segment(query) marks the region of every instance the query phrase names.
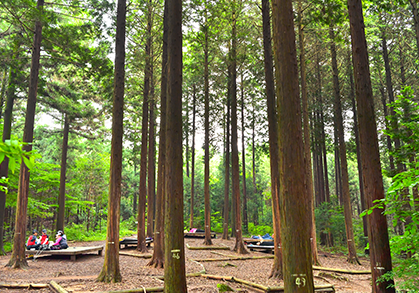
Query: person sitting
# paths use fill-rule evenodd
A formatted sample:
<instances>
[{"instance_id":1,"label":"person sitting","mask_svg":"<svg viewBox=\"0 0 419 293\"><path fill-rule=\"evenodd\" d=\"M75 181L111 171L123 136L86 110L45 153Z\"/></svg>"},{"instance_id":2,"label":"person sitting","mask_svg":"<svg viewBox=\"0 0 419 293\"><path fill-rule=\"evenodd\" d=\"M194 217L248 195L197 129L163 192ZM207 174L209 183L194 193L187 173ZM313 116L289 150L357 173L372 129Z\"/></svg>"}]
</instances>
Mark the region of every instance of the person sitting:
<instances>
[{"instance_id":1,"label":"person sitting","mask_svg":"<svg viewBox=\"0 0 419 293\"><path fill-rule=\"evenodd\" d=\"M28 240L26 244L26 249L31 250L35 250L39 248L40 244L38 239L37 238L38 234L37 230L33 230L33 231L32 235L28 238Z\"/></svg>"},{"instance_id":2,"label":"person sitting","mask_svg":"<svg viewBox=\"0 0 419 293\"><path fill-rule=\"evenodd\" d=\"M49 239L49 235L48 237L46 229L43 229L42 232L42 234L40 238L40 248L46 249L47 247L48 249Z\"/></svg>"},{"instance_id":3,"label":"person sitting","mask_svg":"<svg viewBox=\"0 0 419 293\"><path fill-rule=\"evenodd\" d=\"M65 249L68 248L67 240L66 235L62 232L64 231L59 230L56 235L56 239L55 243L52 244L50 248L53 250Z\"/></svg>"}]
</instances>

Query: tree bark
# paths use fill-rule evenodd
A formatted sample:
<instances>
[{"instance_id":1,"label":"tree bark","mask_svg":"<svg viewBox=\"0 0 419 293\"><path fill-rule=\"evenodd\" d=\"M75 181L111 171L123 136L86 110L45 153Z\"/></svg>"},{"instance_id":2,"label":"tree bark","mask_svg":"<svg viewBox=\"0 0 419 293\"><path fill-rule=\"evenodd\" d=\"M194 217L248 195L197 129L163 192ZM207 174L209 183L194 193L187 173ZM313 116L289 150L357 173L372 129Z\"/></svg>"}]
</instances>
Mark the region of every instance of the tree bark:
<instances>
[{"instance_id":1,"label":"tree bark","mask_svg":"<svg viewBox=\"0 0 419 293\"><path fill-rule=\"evenodd\" d=\"M278 154L279 147L278 142L278 119L277 115L274 78L273 71L272 46L270 22L270 9L269 0L262 0L263 35L264 63L266 86L267 107L269 134L269 143L270 161L272 205L274 236L274 262L272 268L270 277L275 278L282 279L283 275L282 268L282 256L281 239L280 222L279 189L279 168L278 163L279 159Z\"/></svg>"},{"instance_id":2,"label":"tree bark","mask_svg":"<svg viewBox=\"0 0 419 293\"><path fill-rule=\"evenodd\" d=\"M167 68L168 56L167 49L168 27L168 1L165 1L164 6L163 31L162 62L161 85L161 90L160 97L161 101L160 124L159 142L158 163L158 170L156 202L156 224L154 232L153 251L153 255L148 265L153 266L156 268L164 268L164 225L165 213L166 183L165 185L166 179L165 169L166 163L166 140L167 98Z\"/></svg>"},{"instance_id":3,"label":"tree bark","mask_svg":"<svg viewBox=\"0 0 419 293\"><path fill-rule=\"evenodd\" d=\"M236 240L234 250L235 251L240 254L244 254L248 253L244 246L242 235L242 220L241 215L240 192L240 183L238 146L237 111L237 90L236 79L237 75L236 70L236 54L237 46L236 23L236 1L233 0L232 5L232 34L231 61L232 71L231 90L230 90L232 99L231 112L231 120L232 136L231 140L232 154L232 171L233 193L235 220L235 234Z\"/></svg>"},{"instance_id":4,"label":"tree bark","mask_svg":"<svg viewBox=\"0 0 419 293\"><path fill-rule=\"evenodd\" d=\"M119 232L122 171L123 111L124 107L125 61L125 44L126 22L126 0L118 0L117 7L117 26L116 31L115 54L114 92L112 118L112 138L111 155L110 174L109 201L107 224L107 234L105 252L104 264L97 280L101 282L121 282L122 279L120 271L119 260Z\"/></svg>"},{"instance_id":5,"label":"tree bark","mask_svg":"<svg viewBox=\"0 0 419 293\"><path fill-rule=\"evenodd\" d=\"M62 148L61 167L60 174L60 184L58 202L58 207L57 226L57 230L64 230L65 206L65 195L66 179L67 157L68 148L69 128L69 120L67 112L64 119L63 139Z\"/></svg>"},{"instance_id":6,"label":"tree bark","mask_svg":"<svg viewBox=\"0 0 419 293\"><path fill-rule=\"evenodd\" d=\"M304 31L302 23L302 4L300 0L298 2L298 26L299 38L300 60L301 90L303 114L303 126L305 165L305 170L307 182L306 189L307 187L307 203L308 209L306 214L308 215L308 222L310 225L310 237L313 265L319 265L318 253L317 248L316 231L314 211L313 177L310 144L310 132L308 108L308 103L306 79L305 49Z\"/></svg>"},{"instance_id":7,"label":"tree bark","mask_svg":"<svg viewBox=\"0 0 419 293\"><path fill-rule=\"evenodd\" d=\"M153 69L151 63L151 95L149 109L150 107L150 113L149 118L150 122L149 129L149 138L148 161L148 199L147 233L147 237L153 237L154 233L155 219L155 185L155 155L155 110L154 92L153 79ZM151 1L150 4L151 7Z\"/></svg>"},{"instance_id":8,"label":"tree bark","mask_svg":"<svg viewBox=\"0 0 419 293\"><path fill-rule=\"evenodd\" d=\"M141 156L140 171L139 196L138 211L137 240L138 238L137 250L144 253L148 251L145 240L146 240L146 222L145 213L147 201L146 199L147 191L147 155L148 135L149 103L151 64L151 18L150 11L148 11L147 29L145 51L145 68L144 77L143 100L143 105L142 109L143 111L141 137L141 151L140 158ZM150 216L148 214L147 221Z\"/></svg>"},{"instance_id":9,"label":"tree bark","mask_svg":"<svg viewBox=\"0 0 419 293\"><path fill-rule=\"evenodd\" d=\"M245 109L244 104L244 93L243 74L242 72L241 79L241 107L242 137L241 136L242 142L242 178L243 200L243 209L242 213L243 215L243 232L247 234L248 232L248 222L247 201L246 176L245 151L245 133L244 112Z\"/></svg>"},{"instance_id":10,"label":"tree bark","mask_svg":"<svg viewBox=\"0 0 419 293\"><path fill-rule=\"evenodd\" d=\"M194 203L195 197L195 148L196 116L196 87L197 86L193 85L193 109L192 132L192 136L191 157L192 155L191 164L191 194L190 211L190 215L189 228L194 228L194 209L195 201Z\"/></svg>"},{"instance_id":11,"label":"tree bark","mask_svg":"<svg viewBox=\"0 0 419 293\"><path fill-rule=\"evenodd\" d=\"M374 204L374 200L380 200L384 198L384 193L383 180L381 170L377 131L374 113L374 105L369 68L367 47L364 28L364 24L361 0L348 0L348 6L351 36L355 83L359 124L361 158L363 167L363 175L367 208L371 208ZM373 292L395 292L394 283L394 279L388 279L381 282L377 282L380 276L392 270L391 258L386 217L381 209L374 209L370 215L367 215L368 225L368 234L370 250L370 259L372 275L372 282Z\"/></svg>"},{"instance_id":12,"label":"tree bark","mask_svg":"<svg viewBox=\"0 0 419 293\"><path fill-rule=\"evenodd\" d=\"M168 85L167 116L167 153L166 176L167 195L165 207L165 235L170 235L170 237L165 237L165 257L164 292L169 293L180 293L187 292L185 272L185 259L183 225L183 173L182 150L182 0L172 0L168 2Z\"/></svg>"},{"instance_id":13,"label":"tree bark","mask_svg":"<svg viewBox=\"0 0 419 293\"><path fill-rule=\"evenodd\" d=\"M330 47L332 58L333 81L334 95L335 119L336 124L335 128L337 132L340 161L340 167L342 194L342 200L344 208L344 213L348 253L348 262L360 264L357 256L352 221L352 210L349 186L349 179L347 162L346 151L346 144L344 138L344 131L340 89L339 80L339 75L337 63L337 57L335 41L335 36L333 24L329 25L329 34L331 42Z\"/></svg>"},{"instance_id":14,"label":"tree bark","mask_svg":"<svg viewBox=\"0 0 419 293\"><path fill-rule=\"evenodd\" d=\"M13 245L13 252L7 266L14 268L27 268L28 266L25 255L25 236L27 219L27 210L29 187L29 182L30 176L29 169L22 160L20 167L16 212L15 231ZM31 66L29 81L29 87L26 111L25 123L23 137L23 142L27 143L23 148L24 151L32 151L32 146L35 114L40 64L40 56L42 36L42 21L38 18L35 23L34 40L33 42ZM42 12L44 4L44 0L38 0L37 5L37 9L41 14Z\"/></svg>"},{"instance_id":15,"label":"tree bark","mask_svg":"<svg viewBox=\"0 0 419 293\"><path fill-rule=\"evenodd\" d=\"M3 130L2 141L4 142L11 138L11 133L12 117L14 101L16 94L15 94L17 79L17 64L12 64L12 66L10 69L9 78L7 86L6 100L6 104L4 113L3 126ZM3 240L4 230L5 209L6 199L6 193L0 189L0 255L5 255ZM0 165L0 178L8 178L9 160L7 156L6 156ZM20 44L15 48L14 60L18 59L18 52ZM6 86L6 82L2 88Z\"/></svg>"},{"instance_id":16,"label":"tree bark","mask_svg":"<svg viewBox=\"0 0 419 293\"><path fill-rule=\"evenodd\" d=\"M229 221L229 216L230 206L229 202L230 186L230 106L231 102L230 93L230 85L231 81L230 70L230 64L228 67L228 91L227 98L226 127L225 150L225 156L224 160L225 170L224 193L224 209L223 230L223 234L222 239L229 239L228 231L229 227L228 225Z\"/></svg>"},{"instance_id":17,"label":"tree bark","mask_svg":"<svg viewBox=\"0 0 419 293\"><path fill-rule=\"evenodd\" d=\"M204 245L212 245L211 236L211 218L210 195L210 170L209 137L210 133L209 116L209 83L208 60L208 37L208 29L207 17L205 14L204 36L205 40L204 47L204 94L205 112L204 117L205 139L204 152L205 150L204 161L204 194L205 216L205 236Z\"/></svg>"},{"instance_id":18,"label":"tree bark","mask_svg":"<svg viewBox=\"0 0 419 293\"><path fill-rule=\"evenodd\" d=\"M310 242L310 227L305 214L308 209L306 198L307 194L301 119L301 109L299 93L298 75L293 14L291 0L272 0L273 10L273 30L275 59L277 67L276 73L278 105L279 151L279 159L280 185L279 189L280 199L281 235L283 254L283 267L285 292L314 292L311 249Z\"/></svg>"}]
</instances>

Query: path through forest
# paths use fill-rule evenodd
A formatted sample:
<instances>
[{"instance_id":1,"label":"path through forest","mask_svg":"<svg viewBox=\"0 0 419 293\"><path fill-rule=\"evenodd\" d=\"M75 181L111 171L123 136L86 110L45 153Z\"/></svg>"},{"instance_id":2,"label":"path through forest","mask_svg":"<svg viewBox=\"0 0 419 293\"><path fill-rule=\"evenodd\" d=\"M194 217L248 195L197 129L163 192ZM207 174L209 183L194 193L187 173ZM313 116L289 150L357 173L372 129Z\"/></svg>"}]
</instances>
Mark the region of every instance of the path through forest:
<instances>
[{"instance_id":1,"label":"path through forest","mask_svg":"<svg viewBox=\"0 0 419 293\"><path fill-rule=\"evenodd\" d=\"M120 256L121 273L123 280L120 284L104 284L94 281L103 266L103 256L89 255L78 257L77 262L72 262L69 257L57 257L47 256L39 258L35 261L29 260L29 270L15 270L5 267L10 255L0 257L0 283L48 283L53 279L69 292L79 293L84 292L96 292L129 289L145 287L162 287L164 282L156 277L164 275L164 270L151 268L146 265L149 260L125 255ZM266 286L281 286L281 282L268 278L272 267L273 259L236 260L197 263L191 260L226 257L221 255L212 253L208 250L190 250L186 248L186 274L201 272L204 266L207 274L215 275L232 276ZM371 275L354 275L334 273L335 277L330 277L331 272L321 275L320 271L314 270L315 284L333 284L337 292L371 292ZM217 283L224 283L235 289L240 289L244 292L259 292L235 283L207 279L200 277L187 277L188 292L218 292ZM319 255L322 266L332 268L338 268L352 270L369 270L369 260L361 257L361 266L346 263L346 256L340 254L334 255L320 252ZM218 238L213 241L215 247L226 245L232 249L236 240L223 240ZM14 289L0 289L1 292L52 292L47 289L32 290ZM203 239L191 239L186 238L185 243L191 246L202 246ZM103 242L71 243L70 246L92 246L104 244ZM229 255L236 255L234 251L222 250L212 250ZM265 256L270 255L262 252L251 252L249 256ZM136 253L134 248L121 249L122 252ZM229 265L225 265L228 261Z\"/></svg>"}]
</instances>

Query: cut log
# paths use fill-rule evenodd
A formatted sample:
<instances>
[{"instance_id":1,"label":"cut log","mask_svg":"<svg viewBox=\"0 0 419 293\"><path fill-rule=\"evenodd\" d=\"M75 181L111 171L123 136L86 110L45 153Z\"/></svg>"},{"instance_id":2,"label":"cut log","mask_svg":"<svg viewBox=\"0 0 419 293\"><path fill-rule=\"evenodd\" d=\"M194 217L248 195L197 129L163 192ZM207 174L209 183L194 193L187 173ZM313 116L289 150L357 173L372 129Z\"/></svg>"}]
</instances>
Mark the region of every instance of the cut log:
<instances>
[{"instance_id":1,"label":"cut log","mask_svg":"<svg viewBox=\"0 0 419 293\"><path fill-rule=\"evenodd\" d=\"M333 272L349 274L371 274L371 271L367 270L358 271L356 270L350 270L342 269L330 268L315 266L313 266L313 269L316 270L328 271Z\"/></svg>"},{"instance_id":2,"label":"cut log","mask_svg":"<svg viewBox=\"0 0 419 293\"><path fill-rule=\"evenodd\" d=\"M21 289L19 288L26 289L37 289L48 288L49 285L47 284L32 284L34 283L26 284L8 283L0 283L0 288Z\"/></svg>"},{"instance_id":3,"label":"cut log","mask_svg":"<svg viewBox=\"0 0 419 293\"><path fill-rule=\"evenodd\" d=\"M284 292L284 287L270 287L262 285L245 280L244 280L230 276L223 276L213 275L203 274L202 277L210 279L221 280L239 283L252 288L259 290L261 290L267 293L280 293ZM324 285L315 285L315 292L335 292L334 287L333 285L326 284Z\"/></svg>"},{"instance_id":4,"label":"cut log","mask_svg":"<svg viewBox=\"0 0 419 293\"><path fill-rule=\"evenodd\" d=\"M69 293L66 290L57 283L55 281L51 281L49 285L50 285L50 287L54 292L61 293Z\"/></svg>"},{"instance_id":5,"label":"cut log","mask_svg":"<svg viewBox=\"0 0 419 293\"><path fill-rule=\"evenodd\" d=\"M164 287L158 287L146 288L142 287L144 288L128 289L124 290L108 291L104 291L99 293L134 293L151 292L164 292Z\"/></svg>"},{"instance_id":6,"label":"cut log","mask_svg":"<svg viewBox=\"0 0 419 293\"><path fill-rule=\"evenodd\" d=\"M273 255L257 256L239 256L226 254L218 252L212 252L210 253L220 255L228 257L232 259L242 260L251 259L273 259L274 257Z\"/></svg>"},{"instance_id":7,"label":"cut log","mask_svg":"<svg viewBox=\"0 0 419 293\"><path fill-rule=\"evenodd\" d=\"M134 253L122 252L120 250L119 255L129 256L141 258L150 258L153 256L150 254L136 254Z\"/></svg>"},{"instance_id":8,"label":"cut log","mask_svg":"<svg viewBox=\"0 0 419 293\"><path fill-rule=\"evenodd\" d=\"M213 246L211 245L207 246L193 247L188 245L190 244L186 244L186 247L191 250L229 250L231 249L227 246Z\"/></svg>"}]
</instances>

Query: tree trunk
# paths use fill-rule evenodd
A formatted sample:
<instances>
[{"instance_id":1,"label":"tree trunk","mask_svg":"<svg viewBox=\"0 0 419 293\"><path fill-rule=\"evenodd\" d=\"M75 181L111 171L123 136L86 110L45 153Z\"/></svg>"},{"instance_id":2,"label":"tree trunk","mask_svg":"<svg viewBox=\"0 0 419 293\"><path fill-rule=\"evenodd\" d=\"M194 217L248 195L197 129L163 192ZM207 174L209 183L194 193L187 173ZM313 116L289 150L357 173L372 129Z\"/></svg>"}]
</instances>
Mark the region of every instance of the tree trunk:
<instances>
[{"instance_id":1,"label":"tree trunk","mask_svg":"<svg viewBox=\"0 0 419 293\"><path fill-rule=\"evenodd\" d=\"M260 199L258 195L258 189L256 183L256 149L255 144L256 144L255 140L256 134L255 135L256 113L254 103L253 104L253 109L252 130L252 174L253 192L255 200L256 206L254 210L254 214L253 218L254 224L255 226L259 224L259 207ZM271 50L271 59L272 59L272 48ZM272 64L272 60L271 60L271 64Z\"/></svg>"},{"instance_id":2,"label":"tree trunk","mask_svg":"<svg viewBox=\"0 0 419 293\"><path fill-rule=\"evenodd\" d=\"M69 120L67 112L64 119L63 139L62 148L61 167L60 174L60 184L58 202L57 230L64 230L65 206L65 196L66 178L67 156L68 147L69 127Z\"/></svg>"},{"instance_id":3,"label":"tree trunk","mask_svg":"<svg viewBox=\"0 0 419 293\"><path fill-rule=\"evenodd\" d=\"M244 104L244 94L243 73L241 76L241 105L242 133L242 174L243 202L243 212L242 210L243 218L243 231L246 235L248 232L248 222L247 201L246 176L245 153L245 133L244 112L245 109Z\"/></svg>"},{"instance_id":4,"label":"tree trunk","mask_svg":"<svg viewBox=\"0 0 419 293\"><path fill-rule=\"evenodd\" d=\"M164 292L169 293L180 293L187 292L185 270L185 259L183 225L183 173L182 150L182 0L173 0L168 2L168 72L167 129L167 147L166 182L167 190L165 220L165 234L171 237L165 237L165 257Z\"/></svg>"},{"instance_id":5,"label":"tree trunk","mask_svg":"<svg viewBox=\"0 0 419 293\"><path fill-rule=\"evenodd\" d=\"M111 155L110 174L109 201L107 224L107 233L104 264L97 280L103 282L119 282L122 280L119 263L119 234L120 212L121 184L122 174L123 122L125 71L124 69L125 63L126 2L125 0L118 0L117 7L117 22L115 50L114 93L112 119L112 140Z\"/></svg>"},{"instance_id":6,"label":"tree trunk","mask_svg":"<svg viewBox=\"0 0 419 293\"><path fill-rule=\"evenodd\" d=\"M3 132L2 141L4 142L11 138L11 131L12 117L14 101L16 94L15 94L17 79L17 65L13 64L11 68L10 67L9 79L7 87L6 104L4 113L3 126ZM0 255L5 255L3 240L4 230L4 226L6 197L6 193L0 188ZM9 160L7 156L6 156L0 165L0 178L8 178ZM18 59L18 51L20 46L19 44L16 48L14 56L14 60ZM3 84L2 91L6 84L6 83Z\"/></svg>"},{"instance_id":7,"label":"tree trunk","mask_svg":"<svg viewBox=\"0 0 419 293\"><path fill-rule=\"evenodd\" d=\"M152 61L151 54L151 15L149 10L148 12L147 31L146 35L145 58L144 86L143 91L143 107L141 147L140 179L139 188L138 218L137 233L138 244L137 245L137 250L141 252L147 252L148 250L146 246L146 233L145 224L146 226L145 211L147 202L146 198L147 192L147 152L148 138L149 102L151 65ZM148 215L147 220L148 220L150 215Z\"/></svg>"},{"instance_id":8,"label":"tree trunk","mask_svg":"<svg viewBox=\"0 0 419 293\"><path fill-rule=\"evenodd\" d=\"M209 138L210 129L209 120L209 83L208 60L208 29L207 18L205 14L205 19L204 34L205 38L204 49L204 94L205 112L204 116L205 122L204 121L205 135L205 144L204 149L205 153L204 162L204 194L205 216L205 236L204 245L212 245L211 236L211 223L210 190L210 180L209 175L210 177Z\"/></svg>"},{"instance_id":9,"label":"tree trunk","mask_svg":"<svg viewBox=\"0 0 419 293\"><path fill-rule=\"evenodd\" d=\"M228 87L227 102L226 125L225 151L225 156L224 160L225 170L224 193L224 209L223 230L223 234L222 239L229 239L228 230L229 216L230 204L229 206L230 183L230 104L231 100L230 95L230 88L231 78L230 74L231 70L230 71L230 64L228 67Z\"/></svg>"},{"instance_id":10,"label":"tree trunk","mask_svg":"<svg viewBox=\"0 0 419 293\"><path fill-rule=\"evenodd\" d=\"M410 3L412 7L413 19L415 32L416 42L418 54L419 57L419 17L417 0L409 0Z\"/></svg>"},{"instance_id":11,"label":"tree trunk","mask_svg":"<svg viewBox=\"0 0 419 293\"><path fill-rule=\"evenodd\" d=\"M156 158L155 149L155 110L154 91L154 87L152 82L151 83L150 113L149 137L148 170L148 198L147 235L149 237L153 237L154 233L155 219L155 183L155 156ZM153 69L151 72L151 77L153 77ZM154 79L151 78L151 82Z\"/></svg>"},{"instance_id":12,"label":"tree trunk","mask_svg":"<svg viewBox=\"0 0 419 293\"><path fill-rule=\"evenodd\" d=\"M353 77L352 62L350 52L348 49L348 75L350 83L350 93L349 95L351 99L353 116L354 122L353 128L356 146L357 160L357 164L359 181L360 195L361 209L363 212L366 208L365 196L363 179L362 172L362 163L360 150L359 137L358 116L356 108L355 93L355 88ZM364 236L368 238L368 231L367 218L362 216L363 224L363 228Z\"/></svg>"},{"instance_id":13,"label":"tree trunk","mask_svg":"<svg viewBox=\"0 0 419 293\"><path fill-rule=\"evenodd\" d=\"M7 73L8 69L6 66L3 71L1 88L0 93L0 120L3 115L4 95L5 96L7 84L8 84L8 75Z\"/></svg>"},{"instance_id":14,"label":"tree trunk","mask_svg":"<svg viewBox=\"0 0 419 293\"><path fill-rule=\"evenodd\" d=\"M357 256L352 221L352 210L349 186L349 179L347 162L346 151L346 144L344 138L344 129L339 80L339 75L337 63L337 57L335 41L335 36L333 24L329 25L329 34L331 42L330 47L332 58L333 82L334 94L335 120L338 139L338 143L340 158L340 166L342 194L342 200L344 208L345 225L348 251L348 262L360 264Z\"/></svg>"},{"instance_id":15,"label":"tree trunk","mask_svg":"<svg viewBox=\"0 0 419 293\"><path fill-rule=\"evenodd\" d=\"M232 136L231 140L232 154L232 173L233 193L235 224L235 234L236 240L234 250L235 251L240 254L244 254L248 253L244 246L242 238L242 220L241 215L240 192L240 181L239 166L238 143L237 103L236 66L237 35L236 34L236 1L233 0L232 5L232 39L231 56L232 72L231 89L230 91L232 100L231 111L231 118Z\"/></svg>"},{"instance_id":16,"label":"tree trunk","mask_svg":"<svg viewBox=\"0 0 419 293\"><path fill-rule=\"evenodd\" d=\"M279 168L278 164L279 160L278 153L279 148L278 141L278 119L276 105L275 88L273 72L272 45L270 23L270 9L269 0L262 0L263 35L264 63L266 85L267 107L269 134L269 145L270 161L272 205L274 236L274 262L272 268L270 277L281 279L283 278L282 265L282 256L280 223L279 174Z\"/></svg>"},{"instance_id":17,"label":"tree trunk","mask_svg":"<svg viewBox=\"0 0 419 293\"><path fill-rule=\"evenodd\" d=\"M165 172L166 160L166 144L167 100L167 66L168 58L167 49L168 27L168 1L165 1L164 6L163 31L162 62L161 85L161 91L160 95L161 101L160 124L158 161L158 170L156 202L156 224L154 232L153 251L153 255L148 265L153 266L156 268L164 268L164 230L165 208L166 189L165 188L166 176Z\"/></svg>"},{"instance_id":18,"label":"tree trunk","mask_svg":"<svg viewBox=\"0 0 419 293\"><path fill-rule=\"evenodd\" d=\"M308 108L307 88L306 81L305 47L304 32L302 25L302 4L300 0L298 2L298 25L300 52L300 63L301 85L301 90L303 113L303 126L305 165L305 170L307 182L307 204L309 208L307 212L308 218L308 222L310 225L310 238L312 254L312 260L314 265L320 265L318 257L316 234L315 218L314 211L313 177L310 144L310 132Z\"/></svg>"},{"instance_id":19,"label":"tree trunk","mask_svg":"<svg viewBox=\"0 0 419 293\"><path fill-rule=\"evenodd\" d=\"M280 185L279 189L280 199L280 211L281 223L287 223L281 226L281 232L283 255L283 267L285 292L314 292L311 249L310 242L310 229L306 214L308 210L306 196L307 196L302 132L301 117L301 107L300 103L295 38L292 4L292 0L272 0L273 10L273 23L275 58L277 69L278 125L279 133L279 159Z\"/></svg>"},{"instance_id":20,"label":"tree trunk","mask_svg":"<svg viewBox=\"0 0 419 293\"><path fill-rule=\"evenodd\" d=\"M194 228L194 208L195 202L194 204L195 194L195 148L196 116L196 87L197 86L193 85L193 109L192 132L192 136L191 157L192 155L191 164L191 194L190 211L190 215L189 228Z\"/></svg>"},{"instance_id":21,"label":"tree trunk","mask_svg":"<svg viewBox=\"0 0 419 293\"><path fill-rule=\"evenodd\" d=\"M27 268L28 266L25 255L25 237L27 217L27 210L29 187L29 180L30 176L29 169L22 160L20 168L16 212L15 231L13 245L13 252L7 266L15 268ZM40 53L42 37L42 23L38 18L35 23L34 40L32 50L32 54L31 67L29 81L29 87L26 112L25 122L23 138L23 142L28 143L23 148L24 151L31 151L32 147L34 124L36 103L37 95L39 70L40 66ZM37 9L41 14L42 12L44 4L44 0L38 0L37 5Z\"/></svg>"},{"instance_id":22,"label":"tree trunk","mask_svg":"<svg viewBox=\"0 0 419 293\"><path fill-rule=\"evenodd\" d=\"M384 198L384 193L383 180L381 170L377 131L374 113L374 105L369 68L367 47L364 28L364 24L361 0L348 0L348 6L350 25L356 94L359 125L360 143L361 157L363 169L363 175L367 208L371 208L374 204L374 200L380 200ZM395 292L394 283L394 279L387 279L383 281L377 282L379 277L392 270L392 266L388 235L387 222L382 209L374 209L370 215L367 215L368 225L368 233L370 252L370 259L372 275L372 282L373 292Z\"/></svg>"}]
</instances>

